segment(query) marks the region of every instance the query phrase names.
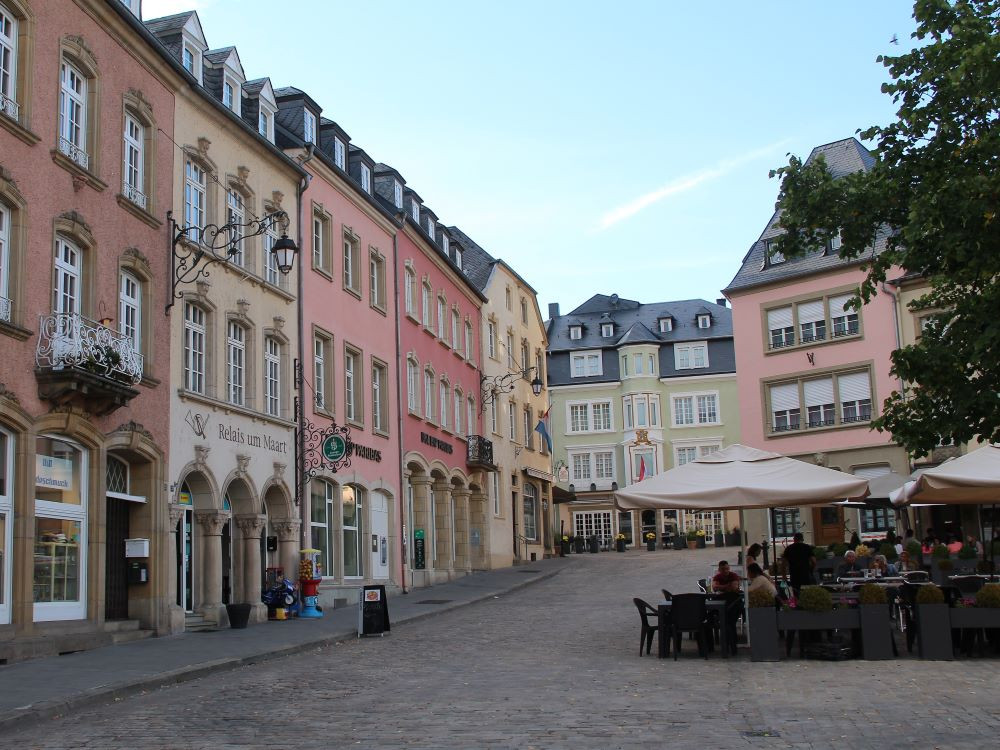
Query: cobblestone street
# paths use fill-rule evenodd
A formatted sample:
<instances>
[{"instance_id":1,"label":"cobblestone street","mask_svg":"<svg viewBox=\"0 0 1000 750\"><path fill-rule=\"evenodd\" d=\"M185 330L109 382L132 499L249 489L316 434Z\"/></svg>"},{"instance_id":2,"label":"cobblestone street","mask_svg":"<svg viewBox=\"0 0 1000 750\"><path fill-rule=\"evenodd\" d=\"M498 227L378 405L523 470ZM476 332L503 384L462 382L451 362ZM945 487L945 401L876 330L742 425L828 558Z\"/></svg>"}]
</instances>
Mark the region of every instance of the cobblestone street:
<instances>
[{"instance_id":1,"label":"cobblestone street","mask_svg":"<svg viewBox=\"0 0 1000 750\"><path fill-rule=\"evenodd\" d=\"M0 746L14 748L193 748L326 748L343 746L441 748L802 747L806 748L863 747L994 748L1000 727L1000 662L991 659L930 663L910 658L887 662L813 662L751 663L745 651L737 660L700 659L692 642L678 662L637 655L639 623L632 596L658 601L661 586L679 592L694 589L694 579L709 575L720 552L709 550L575 556L561 574L505 596L398 627L389 637L347 641L324 649L208 677L28 727L0 737ZM433 589L410 594L423 599L435 599Z\"/></svg>"}]
</instances>

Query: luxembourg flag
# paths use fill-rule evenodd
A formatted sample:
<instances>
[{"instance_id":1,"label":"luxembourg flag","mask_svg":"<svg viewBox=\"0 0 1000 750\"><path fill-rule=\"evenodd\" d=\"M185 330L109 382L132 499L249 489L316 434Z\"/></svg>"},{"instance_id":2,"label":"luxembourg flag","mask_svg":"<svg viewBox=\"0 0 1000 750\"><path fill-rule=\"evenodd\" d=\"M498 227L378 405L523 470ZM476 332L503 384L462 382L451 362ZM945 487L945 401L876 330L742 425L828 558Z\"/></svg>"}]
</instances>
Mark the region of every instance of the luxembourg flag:
<instances>
[{"instance_id":1,"label":"luxembourg flag","mask_svg":"<svg viewBox=\"0 0 1000 750\"><path fill-rule=\"evenodd\" d=\"M643 456L640 456L638 476L636 482L641 481L645 478L646 470Z\"/></svg>"},{"instance_id":2,"label":"luxembourg flag","mask_svg":"<svg viewBox=\"0 0 1000 750\"><path fill-rule=\"evenodd\" d=\"M538 432L544 440L547 446L548 452L552 454L552 440L547 427L547 421L551 405L540 416L534 431Z\"/></svg>"}]
</instances>

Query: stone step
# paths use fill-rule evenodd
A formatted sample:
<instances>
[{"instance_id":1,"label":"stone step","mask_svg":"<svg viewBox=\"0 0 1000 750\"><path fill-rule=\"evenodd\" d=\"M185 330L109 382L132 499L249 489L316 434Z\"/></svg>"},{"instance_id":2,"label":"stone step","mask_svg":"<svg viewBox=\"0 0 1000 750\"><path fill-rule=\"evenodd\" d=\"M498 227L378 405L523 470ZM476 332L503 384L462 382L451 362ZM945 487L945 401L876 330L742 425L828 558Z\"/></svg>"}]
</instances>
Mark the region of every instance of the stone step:
<instances>
[{"instance_id":1,"label":"stone step","mask_svg":"<svg viewBox=\"0 0 1000 750\"><path fill-rule=\"evenodd\" d=\"M218 629L217 623L207 619L202 614L185 614L185 630L195 632L199 631L214 630Z\"/></svg>"},{"instance_id":2,"label":"stone step","mask_svg":"<svg viewBox=\"0 0 1000 750\"><path fill-rule=\"evenodd\" d=\"M134 631L139 630L139 626L140 624L138 620L109 620L104 622L103 628L105 632L116 633Z\"/></svg>"},{"instance_id":3,"label":"stone step","mask_svg":"<svg viewBox=\"0 0 1000 750\"><path fill-rule=\"evenodd\" d=\"M119 644L148 638L154 635L154 630L142 629L130 630L112 632L112 640L113 644Z\"/></svg>"}]
</instances>

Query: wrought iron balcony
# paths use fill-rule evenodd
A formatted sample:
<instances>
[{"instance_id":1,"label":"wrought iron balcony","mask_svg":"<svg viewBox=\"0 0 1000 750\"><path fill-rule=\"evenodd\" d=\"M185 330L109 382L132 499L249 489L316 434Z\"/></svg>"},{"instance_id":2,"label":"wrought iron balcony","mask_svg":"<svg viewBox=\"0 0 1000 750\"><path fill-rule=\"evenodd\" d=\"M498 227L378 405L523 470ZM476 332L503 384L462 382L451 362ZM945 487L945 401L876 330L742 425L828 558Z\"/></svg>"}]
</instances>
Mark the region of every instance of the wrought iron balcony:
<instances>
[{"instance_id":1,"label":"wrought iron balcony","mask_svg":"<svg viewBox=\"0 0 1000 750\"><path fill-rule=\"evenodd\" d=\"M6 322L10 323L12 314L12 301L6 297L0 296L0 321Z\"/></svg>"},{"instance_id":2,"label":"wrought iron balcony","mask_svg":"<svg viewBox=\"0 0 1000 750\"><path fill-rule=\"evenodd\" d=\"M467 465L492 471L496 470L493 457L493 446L492 441L482 436L476 435L470 435L466 437L467 443Z\"/></svg>"},{"instance_id":3,"label":"wrought iron balcony","mask_svg":"<svg viewBox=\"0 0 1000 750\"><path fill-rule=\"evenodd\" d=\"M104 414L128 403L139 392L132 387L141 380L143 371L143 356L135 349L131 339L107 327L76 314L58 313L40 317L38 343L36 349L36 378L39 383L39 397L59 403L77 402L93 413Z\"/></svg>"},{"instance_id":4,"label":"wrought iron balcony","mask_svg":"<svg viewBox=\"0 0 1000 750\"><path fill-rule=\"evenodd\" d=\"M85 169L89 169L89 156L87 152L64 137L60 137L58 142L59 150L69 158Z\"/></svg>"},{"instance_id":5,"label":"wrought iron balcony","mask_svg":"<svg viewBox=\"0 0 1000 750\"><path fill-rule=\"evenodd\" d=\"M137 188L126 181L123 181L123 196L134 204L143 209L147 208L147 196Z\"/></svg>"},{"instance_id":6,"label":"wrought iron balcony","mask_svg":"<svg viewBox=\"0 0 1000 750\"><path fill-rule=\"evenodd\" d=\"M19 106L17 102L10 98L0 93L0 111L14 121L19 121Z\"/></svg>"}]
</instances>

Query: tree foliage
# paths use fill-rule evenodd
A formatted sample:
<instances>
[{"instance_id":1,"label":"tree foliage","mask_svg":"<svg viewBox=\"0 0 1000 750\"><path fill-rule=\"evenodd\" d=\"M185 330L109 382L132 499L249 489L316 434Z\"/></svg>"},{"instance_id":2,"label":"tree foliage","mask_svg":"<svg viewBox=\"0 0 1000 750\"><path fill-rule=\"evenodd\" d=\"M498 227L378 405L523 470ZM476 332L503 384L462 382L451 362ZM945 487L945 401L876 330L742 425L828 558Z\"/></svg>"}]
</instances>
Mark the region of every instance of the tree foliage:
<instances>
[{"instance_id":1,"label":"tree foliage","mask_svg":"<svg viewBox=\"0 0 1000 750\"><path fill-rule=\"evenodd\" d=\"M861 260L866 276L854 303L857 307L874 297L889 274L917 273L929 282L930 291L910 304L911 311L930 317L918 342L892 353L892 373L908 384L905 392L892 392L875 424L914 454L927 453L947 437L964 442L977 436L1000 442L1000 216L1000 5L1000 0L916 0L913 14L916 24L914 49L897 56L878 57L892 79L881 87L898 106L894 123L859 131L862 139L875 142L876 163L872 169L833 179L821 157L807 164L792 155L787 166L772 171L782 179L778 200L781 225L786 231L774 248L788 257L800 256L841 232L841 256ZM885 238L884 251L874 254L875 237Z\"/></svg>"}]
</instances>

